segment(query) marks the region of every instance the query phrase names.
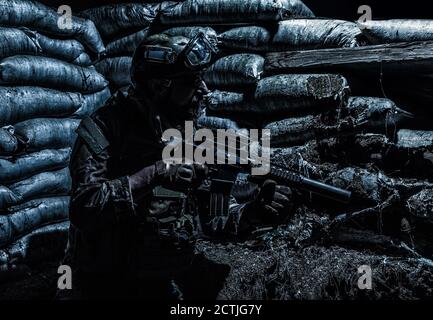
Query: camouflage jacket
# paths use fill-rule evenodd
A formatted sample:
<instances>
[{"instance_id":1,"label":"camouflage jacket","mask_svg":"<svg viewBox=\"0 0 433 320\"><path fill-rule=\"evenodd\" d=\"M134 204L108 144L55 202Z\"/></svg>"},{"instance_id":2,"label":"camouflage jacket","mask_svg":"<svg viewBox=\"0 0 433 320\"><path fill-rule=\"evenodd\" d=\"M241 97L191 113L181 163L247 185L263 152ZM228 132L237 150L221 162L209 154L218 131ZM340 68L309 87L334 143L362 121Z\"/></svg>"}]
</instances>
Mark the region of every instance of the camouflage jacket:
<instances>
[{"instance_id":1,"label":"camouflage jacket","mask_svg":"<svg viewBox=\"0 0 433 320\"><path fill-rule=\"evenodd\" d=\"M208 212L209 194L206 182L193 195L167 200L155 199L155 188L149 188L144 197L137 201L133 198L129 182L129 176L161 160L163 145L160 139L163 125L157 121L155 110L145 99L139 99L130 94L127 98L118 92L106 104L89 118L84 120L77 131L79 135L73 150L70 168L73 184L70 211L71 224L65 262L77 272L91 273L124 274L141 272L170 273L174 269L180 269L189 264L196 239L204 234L213 236L237 234L244 205L233 203L228 216L209 217Z\"/></svg>"}]
</instances>

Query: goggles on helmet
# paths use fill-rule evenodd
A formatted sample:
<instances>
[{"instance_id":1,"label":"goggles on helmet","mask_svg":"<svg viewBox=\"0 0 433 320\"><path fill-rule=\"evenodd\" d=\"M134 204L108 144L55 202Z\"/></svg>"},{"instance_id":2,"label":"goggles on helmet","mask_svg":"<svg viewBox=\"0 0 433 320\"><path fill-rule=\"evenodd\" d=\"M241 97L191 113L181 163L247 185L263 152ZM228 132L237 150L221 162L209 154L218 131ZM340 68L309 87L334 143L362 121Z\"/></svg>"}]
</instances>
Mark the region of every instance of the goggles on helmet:
<instances>
[{"instance_id":1,"label":"goggles on helmet","mask_svg":"<svg viewBox=\"0 0 433 320\"><path fill-rule=\"evenodd\" d=\"M183 60L185 66L192 71L200 70L208 66L212 60L212 56L218 52L216 43L208 39L208 38L203 32L199 32L195 37L191 39L179 55L177 56L173 48L166 47L162 47L149 45L144 48L144 59L150 62L153 62L167 64L174 64Z\"/></svg>"},{"instance_id":2,"label":"goggles on helmet","mask_svg":"<svg viewBox=\"0 0 433 320\"><path fill-rule=\"evenodd\" d=\"M191 69L200 69L205 67L210 64L213 55L217 53L218 51L216 44L211 42L208 38L203 32L199 32L187 45L181 54L184 56L184 61L186 66Z\"/></svg>"}]
</instances>

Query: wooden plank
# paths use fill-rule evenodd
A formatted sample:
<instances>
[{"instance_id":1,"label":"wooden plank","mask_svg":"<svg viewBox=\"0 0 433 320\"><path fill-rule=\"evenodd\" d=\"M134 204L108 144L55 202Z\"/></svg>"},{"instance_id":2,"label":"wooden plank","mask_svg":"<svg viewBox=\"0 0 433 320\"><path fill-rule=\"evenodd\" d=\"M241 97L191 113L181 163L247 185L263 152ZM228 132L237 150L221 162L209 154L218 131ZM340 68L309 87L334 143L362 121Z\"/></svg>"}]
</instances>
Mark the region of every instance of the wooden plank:
<instances>
[{"instance_id":1,"label":"wooden plank","mask_svg":"<svg viewBox=\"0 0 433 320\"><path fill-rule=\"evenodd\" d=\"M276 52L266 54L264 70L266 77L273 74L290 73L301 73L319 71L339 73L338 72L380 71L395 72L428 73L433 73L433 41L428 41L424 42L417 42L390 44L350 48L324 49L304 51Z\"/></svg>"}]
</instances>

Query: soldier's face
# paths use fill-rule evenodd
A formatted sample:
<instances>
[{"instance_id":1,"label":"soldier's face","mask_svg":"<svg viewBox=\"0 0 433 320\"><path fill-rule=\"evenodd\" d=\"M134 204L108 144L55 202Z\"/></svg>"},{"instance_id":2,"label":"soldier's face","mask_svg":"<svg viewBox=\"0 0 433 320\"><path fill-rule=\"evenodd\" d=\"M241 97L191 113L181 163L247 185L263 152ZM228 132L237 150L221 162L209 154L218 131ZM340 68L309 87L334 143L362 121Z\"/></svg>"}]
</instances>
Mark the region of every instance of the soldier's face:
<instances>
[{"instance_id":1,"label":"soldier's face","mask_svg":"<svg viewBox=\"0 0 433 320\"><path fill-rule=\"evenodd\" d=\"M191 103L191 101L197 89L197 77L185 77L181 78L172 80L171 89L169 93L169 100L171 104L178 108L183 109L187 109Z\"/></svg>"}]
</instances>

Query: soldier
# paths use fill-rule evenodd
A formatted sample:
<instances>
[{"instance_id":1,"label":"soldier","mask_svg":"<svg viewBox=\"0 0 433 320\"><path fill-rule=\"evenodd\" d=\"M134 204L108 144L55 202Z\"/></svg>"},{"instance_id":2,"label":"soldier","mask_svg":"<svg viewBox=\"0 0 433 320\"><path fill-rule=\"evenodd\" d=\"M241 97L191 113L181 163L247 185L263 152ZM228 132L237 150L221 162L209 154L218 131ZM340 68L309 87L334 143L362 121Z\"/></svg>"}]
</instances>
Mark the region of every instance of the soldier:
<instances>
[{"instance_id":1,"label":"soldier","mask_svg":"<svg viewBox=\"0 0 433 320\"><path fill-rule=\"evenodd\" d=\"M90 117L83 120L77 131L79 137L74 147L70 167L73 185L70 213L71 226L64 264L71 266L73 273L73 289L58 292L58 299L129 298L182 299L182 289L176 281L191 265L194 255L194 242L203 234L214 236L239 236L248 232L253 224L266 214L287 214L289 205L290 189L278 187L268 203L261 201L269 188L263 188L252 201L242 204L231 203L229 213L225 216L210 217L207 213L210 194L206 188L207 168L202 165L166 165L161 158L165 144L161 139L162 132L169 128L182 129L185 120L193 119L198 104L207 90L199 74L209 64L216 50L215 43L201 32L192 39L161 34L150 36L138 47L134 55L131 71L133 85L126 96L119 91L100 109ZM165 200L158 196L162 193L166 195Z\"/></svg>"}]
</instances>

